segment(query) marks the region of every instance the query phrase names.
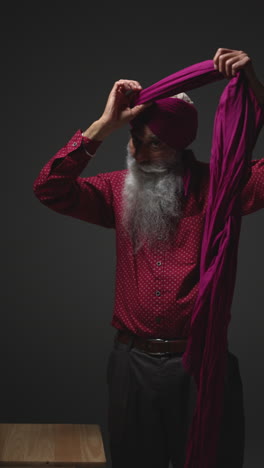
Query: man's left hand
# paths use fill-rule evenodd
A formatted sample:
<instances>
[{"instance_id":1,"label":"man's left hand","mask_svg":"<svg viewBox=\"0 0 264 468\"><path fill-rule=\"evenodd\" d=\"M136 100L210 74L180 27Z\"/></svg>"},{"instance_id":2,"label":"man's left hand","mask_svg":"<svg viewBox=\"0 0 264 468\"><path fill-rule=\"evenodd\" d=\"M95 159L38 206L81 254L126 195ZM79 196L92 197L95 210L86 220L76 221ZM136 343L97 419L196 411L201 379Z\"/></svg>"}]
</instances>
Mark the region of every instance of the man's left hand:
<instances>
[{"instance_id":1,"label":"man's left hand","mask_svg":"<svg viewBox=\"0 0 264 468\"><path fill-rule=\"evenodd\" d=\"M235 76L239 70L243 70L254 93L260 105L264 106L264 86L258 79L255 72L251 59L246 52L240 50L236 50L224 48L218 48L213 58L215 68L221 72L226 78L231 78Z\"/></svg>"},{"instance_id":2,"label":"man's left hand","mask_svg":"<svg viewBox=\"0 0 264 468\"><path fill-rule=\"evenodd\" d=\"M246 74L248 70L253 68L251 58L243 51L234 50L225 48L219 48L216 52L213 59L216 70L217 69L227 78L231 78L236 75L237 71L244 69Z\"/></svg>"}]
</instances>

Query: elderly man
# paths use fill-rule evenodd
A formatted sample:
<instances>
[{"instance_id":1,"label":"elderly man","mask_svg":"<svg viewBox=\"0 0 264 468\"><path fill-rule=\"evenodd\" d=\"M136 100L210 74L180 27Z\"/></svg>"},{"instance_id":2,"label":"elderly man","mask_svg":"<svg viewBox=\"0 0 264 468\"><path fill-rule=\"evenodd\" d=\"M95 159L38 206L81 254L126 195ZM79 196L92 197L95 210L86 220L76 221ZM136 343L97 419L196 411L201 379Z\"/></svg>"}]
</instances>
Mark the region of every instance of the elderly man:
<instances>
[{"instance_id":1,"label":"elderly man","mask_svg":"<svg viewBox=\"0 0 264 468\"><path fill-rule=\"evenodd\" d=\"M109 393L109 427L112 468L167 468L171 459L174 468L184 468L187 440L197 397L196 381L181 364L190 330L191 317L199 288L199 265L210 178L209 164L197 160L189 146L196 137L197 123L197 111L187 94L182 92L159 101L151 100L137 105L135 98L142 90L140 82L122 79L114 84L101 117L82 133L79 129L72 138L43 168L34 183L34 193L43 204L60 213L116 230L117 242L116 290L112 326L117 329L114 347L109 358L107 373ZM244 431L243 392L237 357L228 350L228 366L226 371L223 416L217 454L217 468L241 468L243 464ZM130 124L130 137L127 148L127 169L85 178L79 176L104 139L114 131L126 124ZM257 78L250 58L242 50L218 49L213 59L214 68L229 80L242 70L250 87L255 108L264 106L264 87ZM251 174L241 193L243 216L264 207L264 159L251 161Z\"/></svg>"}]
</instances>

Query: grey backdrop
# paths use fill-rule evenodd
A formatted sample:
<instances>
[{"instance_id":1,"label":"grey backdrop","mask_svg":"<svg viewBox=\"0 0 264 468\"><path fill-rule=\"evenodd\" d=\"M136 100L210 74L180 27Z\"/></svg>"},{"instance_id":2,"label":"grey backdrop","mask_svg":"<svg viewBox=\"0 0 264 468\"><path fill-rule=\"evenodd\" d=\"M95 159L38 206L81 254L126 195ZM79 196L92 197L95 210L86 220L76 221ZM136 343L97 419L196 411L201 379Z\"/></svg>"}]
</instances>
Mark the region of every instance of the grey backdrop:
<instances>
[{"instance_id":1,"label":"grey backdrop","mask_svg":"<svg viewBox=\"0 0 264 468\"><path fill-rule=\"evenodd\" d=\"M0 422L35 422L98 423L101 427L108 457L106 414L107 394L105 370L115 330L110 326L114 296L115 250L114 232L51 211L37 200L33 192L33 183L43 165L65 144L78 128L85 129L100 115L114 81L123 78L136 79L145 87L173 72L196 62L212 58L218 46L245 50L252 57L258 75L264 82L263 47L263 14L257 1L251 1L244 5L232 2L217 4L162 2L92 2L76 1L68 4L61 2L35 2L32 6L24 2L6 7L1 16L2 50L2 94L3 110L1 146L2 231L2 285L0 373L1 377ZM262 454L264 409L263 342L263 271L264 249L263 245L264 223L263 212L259 211L243 219L240 243L238 271L229 332L230 349L238 356L244 388L246 420L246 447L245 468L258 468L264 463ZM200 160L209 161L213 120L218 100L226 82L222 81L188 93L198 106L200 123L198 137L192 147ZM83 172L83 176L124 168L128 129L124 128L110 136L99 149L96 157ZM254 159L264 157L263 130L255 149Z\"/></svg>"}]
</instances>

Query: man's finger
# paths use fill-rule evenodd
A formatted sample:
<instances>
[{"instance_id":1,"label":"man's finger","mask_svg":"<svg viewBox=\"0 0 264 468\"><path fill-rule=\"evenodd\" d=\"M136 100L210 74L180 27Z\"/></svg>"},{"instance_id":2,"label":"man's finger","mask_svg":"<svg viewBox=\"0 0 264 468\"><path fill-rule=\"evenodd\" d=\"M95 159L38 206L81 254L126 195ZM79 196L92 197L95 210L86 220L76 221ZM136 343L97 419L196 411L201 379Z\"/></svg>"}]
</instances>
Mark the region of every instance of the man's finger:
<instances>
[{"instance_id":1,"label":"man's finger","mask_svg":"<svg viewBox=\"0 0 264 468\"><path fill-rule=\"evenodd\" d=\"M235 74L238 70L242 68L248 63L250 63L251 60L250 59L246 54L241 60L233 64L232 69L232 73L234 73Z\"/></svg>"},{"instance_id":2,"label":"man's finger","mask_svg":"<svg viewBox=\"0 0 264 468\"><path fill-rule=\"evenodd\" d=\"M236 63L237 59L237 56L233 57L232 57L226 60L224 70L225 70L225 74L229 77L231 77L233 74L233 64Z\"/></svg>"},{"instance_id":3,"label":"man's finger","mask_svg":"<svg viewBox=\"0 0 264 468\"><path fill-rule=\"evenodd\" d=\"M237 57L237 52L232 52L228 53L219 55L218 59L217 59L216 63L220 72L224 74L226 73L226 62L234 57Z\"/></svg>"},{"instance_id":4,"label":"man's finger","mask_svg":"<svg viewBox=\"0 0 264 468\"><path fill-rule=\"evenodd\" d=\"M214 62L218 62L219 56L223 54L225 54L229 52L238 52L231 49L223 48L218 48L217 51L214 56L213 59Z\"/></svg>"},{"instance_id":5,"label":"man's finger","mask_svg":"<svg viewBox=\"0 0 264 468\"><path fill-rule=\"evenodd\" d=\"M142 104L134 106L131 110L132 117L130 118L133 118L145 109L151 106L152 104L152 103L150 100L149 102Z\"/></svg>"}]
</instances>

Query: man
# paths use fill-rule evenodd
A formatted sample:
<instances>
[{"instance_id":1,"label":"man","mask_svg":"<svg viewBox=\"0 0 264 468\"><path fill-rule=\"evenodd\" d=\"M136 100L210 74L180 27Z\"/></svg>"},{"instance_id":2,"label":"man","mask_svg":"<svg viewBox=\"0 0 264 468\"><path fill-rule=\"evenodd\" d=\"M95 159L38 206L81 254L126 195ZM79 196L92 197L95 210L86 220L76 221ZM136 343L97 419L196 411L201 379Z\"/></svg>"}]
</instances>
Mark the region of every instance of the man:
<instances>
[{"instance_id":1,"label":"man","mask_svg":"<svg viewBox=\"0 0 264 468\"><path fill-rule=\"evenodd\" d=\"M143 89L138 81L121 79L115 83L110 93L102 116L83 132L77 131L73 137L43 168L34 183L34 192L41 202L55 211L106 227L116 229L117 243L117 270L115 304L112 325L118 330L114 346L109 359L107 373L109 392L109 424L112 467L165 468L172 461L174 468L183 468L188 434L197 397L195 381L182 366L182 357L190 330L190 322L199 287L199 264L210 177L209 165L197 160L188 147L196 137L197 123L197 111L187 95L183 93L161 103L154 101L135 105L135 98ZM244 443L244 421L242 385L237 358L228 351L228 366L225 378L225 394L223 418L217 456L217 468L242 467ZM131 136L127 148L127 169L85 178L78 177L104 139L114 131L129 123ZM264 87L257 78L250 59L245 52L228 49L218 49L213 60L216 68L225 78L231 78L242 69L259 107L264 105ZM252 161L252 173L241 194L243 215L264 208L264 159Z\"/></svg>"}]
</instances>

